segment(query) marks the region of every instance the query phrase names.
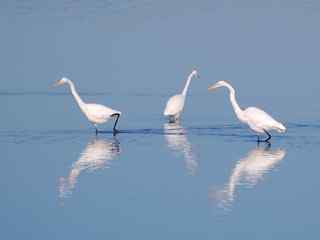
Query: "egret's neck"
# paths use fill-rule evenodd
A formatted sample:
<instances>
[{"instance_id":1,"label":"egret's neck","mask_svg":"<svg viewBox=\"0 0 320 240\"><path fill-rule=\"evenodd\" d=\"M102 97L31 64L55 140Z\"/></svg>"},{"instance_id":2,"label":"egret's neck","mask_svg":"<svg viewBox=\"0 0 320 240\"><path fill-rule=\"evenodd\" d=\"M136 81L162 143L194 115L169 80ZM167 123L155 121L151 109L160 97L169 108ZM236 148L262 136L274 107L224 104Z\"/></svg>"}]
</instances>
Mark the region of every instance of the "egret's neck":
<instances>
[{"instance_id":1,"label":"egret's neck","mask_svg":"<svg viewBox=\"0 0 320 240\"><path fill-rule=\"evenodd\" d=\"M194 72L192 72L188 77L187 81L184 88L182 92L182 95L186 96L190 83L194 75L195 77L196 73Z\"/></svg>"},{"instance_id":2,"label":"egret's neck","mask_svg":"<svg viewBox=\"0 0 320 240\"><path fill-rule=\"evenodd\" d=\"M70 80L69 79L67 83L69 84L69 85L71 93L78 105L82 111L85 111L85 104L80 97L75 88L75 87L74 83Z\"/></svg>"},{"instance_id":3,"label":"egret's neck","mask_svg":"<svg viewBox=\"0 0 320 240\"><path fill-rule=\"evenodd\" d=\"M243 111L239 105L236 99L235 95L235 91L234 88L229 84L227 82L225 86L228 88L229 91L229 95L230 101L234 110L234 111L236 115L240 121L244 121Z\"/></svg>"}]
</instances>

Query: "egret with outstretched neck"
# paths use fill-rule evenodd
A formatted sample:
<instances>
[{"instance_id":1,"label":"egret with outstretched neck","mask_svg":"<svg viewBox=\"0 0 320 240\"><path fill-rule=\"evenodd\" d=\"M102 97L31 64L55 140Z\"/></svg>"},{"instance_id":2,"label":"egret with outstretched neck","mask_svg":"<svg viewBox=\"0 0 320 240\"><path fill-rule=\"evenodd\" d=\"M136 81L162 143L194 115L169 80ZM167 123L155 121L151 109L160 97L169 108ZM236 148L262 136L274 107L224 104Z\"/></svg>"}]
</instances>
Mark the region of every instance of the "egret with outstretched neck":
<instances>
[{"instance_id":1,"label":"egret with outstretched neck","mask_svg":"<svg viewBox=\"0 0 320 240\"><path fill-rule=\"evenodd\" d=\"M169 117L169 122L172 123L177 122L175 121L179 120L181 114L183 110L186 97L189 87L191 81L193 77L197 77L199 78L198 72L195 70L193 70L189 75L183 90L181 94L178 94L171 97L170 98L167 102L164 112L163 111L164 116Z\"/></svg>"},{"instance_id":2,"label":"egret with outstretched neck","mask_svg":"<svg viewBox=\"0 0 320 240\"><path fill-rule=\"evenodd\" d=\"M113 128L113 134L115 135L118 131L116 128L121 112L110 108L100 104L90 103L85 103L81 98L77 92L74 83L69 79L64 77L60 80L57 81L54 85L55 87L67 84L69 85L71 93L82 113L85 115L89 122L93 124L96 130L97 135L99 131L97 125L100 124L106 123L110 118L115 118L115 122Z\"/></svg>"},{"instance_id":3,"label":"egret with outstretched neck","mask_svg":"<svg viewBox=\"0 0 320 240\"><path fill-rule=\"evenodd\" d=\"M281 123L275 120L268 114L262 110L258 108L254 107L249 107L244 110L243 111L237 102L235 95L235 89L231 86L232 85L223 79L208 87L208 91L212 91L220 87L226 87L229 91L229 98L235 113L238 119L242 122L248 124L249 128L258 134L258 142L262 141L267 142L271 139L271 135L268 131L274 130L283 133L286 131L286 127ZM259 134L267 134L267 138L264 140L260 140Z\"/></svg>"}]
</instances>

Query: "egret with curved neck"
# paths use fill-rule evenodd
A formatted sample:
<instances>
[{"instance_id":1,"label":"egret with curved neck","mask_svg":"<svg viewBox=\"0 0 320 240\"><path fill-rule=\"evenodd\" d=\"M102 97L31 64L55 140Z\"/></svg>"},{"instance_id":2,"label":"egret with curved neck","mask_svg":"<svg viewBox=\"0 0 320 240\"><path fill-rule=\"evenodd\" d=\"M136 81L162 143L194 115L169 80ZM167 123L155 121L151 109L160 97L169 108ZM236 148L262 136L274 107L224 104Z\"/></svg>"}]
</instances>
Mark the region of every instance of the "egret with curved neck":
<instances>
[{"instance_id":1,"label":"egret with curved neck","mask_svg":"<svg viewBox=\"0 0 320 240\"><path fill-rule=\"evenodd\" d=\"M248 124L249 128L258 134L258 142L263 141L267 142L271 139L271 135L268 131L274 130L283 133L286 131L286 127L281 123L275 120L268 114L262 110L258 108L254 107L249 107L244 110L242 110L237 101L235 95L235 91L231 84L224 80L221 80L210 86L207 90L212 91L220 87L226 87L229 91L229 98L235 113L238 119L242 122ZM267 138L264 140L260 140L259 135L264 133L267 134Z\"/></svg>"},{"instance_id":2,"label":"egret with curved neck","mask_svg":"<svg viewBox=\"0 0 320 240\"><path fill-rule=\"evenodd\" d=\"M121 112L110 108L100 104L90 103L85 103L81 98L75 88L74 84L70 79L66 78L62 78L62 79L57 81L54 85L55 86L60 86L66 84L68 84L72 95L80 109L83 114L85 115L89 122L93 124L96 130L97 135L99 131L97 125L100 124L107 122L110 118L115 118L115 122L113 128L113 132L115 135L118 131L116 128Z\"/></svg>"},{"instance_id":3,"label":"egret with curved neck","mask_svg":"<svg viewBox=\"0 0 320 240\"><path fill-rule=\"evenodd\" d=\"M174 123L172 122L176 122L179 119L184 107L186 97L190 84L190 83L194 76L199 78L198 72L195 70L193 70L189 75L187 79L186 83L181 94L178 94L171 97L169 99L167 102L164 112L163 111L164 116L169 117L169 122Z\"/></svg>"}]
</instances>

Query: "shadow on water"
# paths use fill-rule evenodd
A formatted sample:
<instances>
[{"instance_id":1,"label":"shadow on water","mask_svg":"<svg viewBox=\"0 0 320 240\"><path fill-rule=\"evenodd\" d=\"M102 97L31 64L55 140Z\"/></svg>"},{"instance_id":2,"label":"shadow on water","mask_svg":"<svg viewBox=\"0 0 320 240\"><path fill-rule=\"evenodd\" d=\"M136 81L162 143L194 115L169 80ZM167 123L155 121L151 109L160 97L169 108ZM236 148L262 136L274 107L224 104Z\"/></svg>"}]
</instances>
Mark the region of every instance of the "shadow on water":
<instances>
[{"instance_id":1,"label":"shadow on water","mask_svg":"<svg viewBox=\"0 0 320 240\"><path fill-rule=\"evenodd\" d=\"M183 131L179 131L183 128L179 125L175 126L170 126L170 132L166 127L162 128L147 128L125 129L120 129L117 136L123 136L130 135L134 136L145 135L178 135L199 136L211 136L216 139L220 136L223 141L232 142L256 142L257 138L255 134L250 132L246 127L240 124L216 124L214 125L197 127L195 126L184 127ZM52 143L59 141L63 141L76 140L88 135L94 135L94 129L89 128L84 130L46 130L42 131L34 130L0 130L0 142L20 144L36 142L40 142L45 144ZM320 123L287 123L287 132L284 134L280 134L274 133L271 142L275 141L285 143L291 146L297 147L307 145L315 145L320 144L320 137L317 133L320 128ZM99 132L98 136L113 135L113 131L109 130L103 130Z\"/></svg>"},{"instance_id":2,"label":"shadow on water","mask_svg":"<svg viewBox=\"0 0 320 240\"><path fill-rule=\"evenodd\" d=\"M108 139L96 137L89 141L85 148L80 154L78 159L73 163L70 171L67 177L61 177L59 180L58 190L62 206L65 199L71 196L80 175L83 171L91 172L110 167L111 165L110 161L116 158L120 153L120 143L116 138Z\"/></svg>"},{"instance_id":3,"label":"shadow on water","mask_svg":"<svg viewBox=\"0 0 320 240\"><path fill-rule=\"evenodd\" d=\"M269 144L262 144L264 145L259 145L255 148L249 151L246 156L240 159L236 164L231 173L228 181L225 185L223 189L219 190L215 190L214 188L209 189L209 199L217 204L217 206L227 210L231 208L233 203L236 198L237 188L241 188L243 186L248 188L252 188L256 186L259 182L263 180L266 174L272 171L284 158L286 154L286 150L280 148L272 150Z\"/></svg>"},{"instance_id":4,"label":"shadow on water","mask_svg":"<svg viewBox=\"0 0 320 240\"><path fill-rule=\"evenodd\" d=\"M183 127L184 131L178 131L181 127L179 124L176 128L177 131L167 131L164 127L163 129L157 128L124 129L122 129L117 133L120 135L177 135L200 136L204 136L221 137L224 141L231 142L257 142L257 135L249 130L247 127L240 124L218 124L220 125L203 126L199 127L195 126ZM305 133L311 132L319 128L320 128L320 124L288 124L288 131L284 134L280 134L272 132L272 137L271 142L276 141L285 142L291 145L316 144L320 143L320 136ZM109 130L105 131L100 131L101 134L108 134L112 135L114 133Z\"/></svg>"}]
</instances>

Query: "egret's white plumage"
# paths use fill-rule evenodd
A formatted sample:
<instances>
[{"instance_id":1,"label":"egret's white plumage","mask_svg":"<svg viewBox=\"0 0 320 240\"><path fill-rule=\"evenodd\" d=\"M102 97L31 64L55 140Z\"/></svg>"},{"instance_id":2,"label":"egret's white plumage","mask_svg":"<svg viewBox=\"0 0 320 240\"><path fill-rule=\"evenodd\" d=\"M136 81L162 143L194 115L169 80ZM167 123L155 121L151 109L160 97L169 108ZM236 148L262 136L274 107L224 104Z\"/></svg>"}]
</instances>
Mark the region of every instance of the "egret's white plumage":
<instances>
[{"instance_id":1,"label":"egret's white plumage","mask_svg":"<svg viewBox=\"0 0 320 240\"><path fill-rule=\"evenodd\" d=\"M193 70L189 75L183 90L181 94L178 94L171 97L167 102L164 112L163 111L164 116L170 117L169 118L170 122L174 122L179 119L184 107L184 105L188 89L191 81L194 76L198 76L198 74L196 70Z\"/></svg>"},{"instance_id":2,"label":"egret's white plumage","mask_svg":"<svg viewBox=\"0 0 320 240\"><path fill-rule=\"evenodd\" d=\"M68 84L70 88L71 93L80 109L84 115L85 115L89 122L93 124L94 125L96 129L96 133L98 132L97 128L97 124L101 124L106 122L111 118L116 117L115 123L113 129L115 134L116 130L116 126L119 118L121 114L121 112L110 108L100 104L90 103L85 103L80 97L75 88L74 84L70 79L66 78L62 78L62 79L57 81L54 86L59 86L64 84Z\"/></svg>"},{"instance_id":3,"label":"egret's white plumage","mask_svg":"<svg viewBox=\"0 0 320 240\"><path fill-rule=\"evenodd\" d=\"M281 123L272 118L269 114L258 108L254 107L249 107L244 110L241 109L236 100L235 91L231 84L223 80L221 80L210 86L209 86L208 90L211 91L220 87L224 87L228 88L229 92L230 101L237 117L240 121L247 124L251 129L257 133L261 134L262 133L266 133L269 137L264 141L268 141L271 137L268 131L275 130L281 133L285 132L286 130L285 126Z\"/></svg>"}]
</instances>

